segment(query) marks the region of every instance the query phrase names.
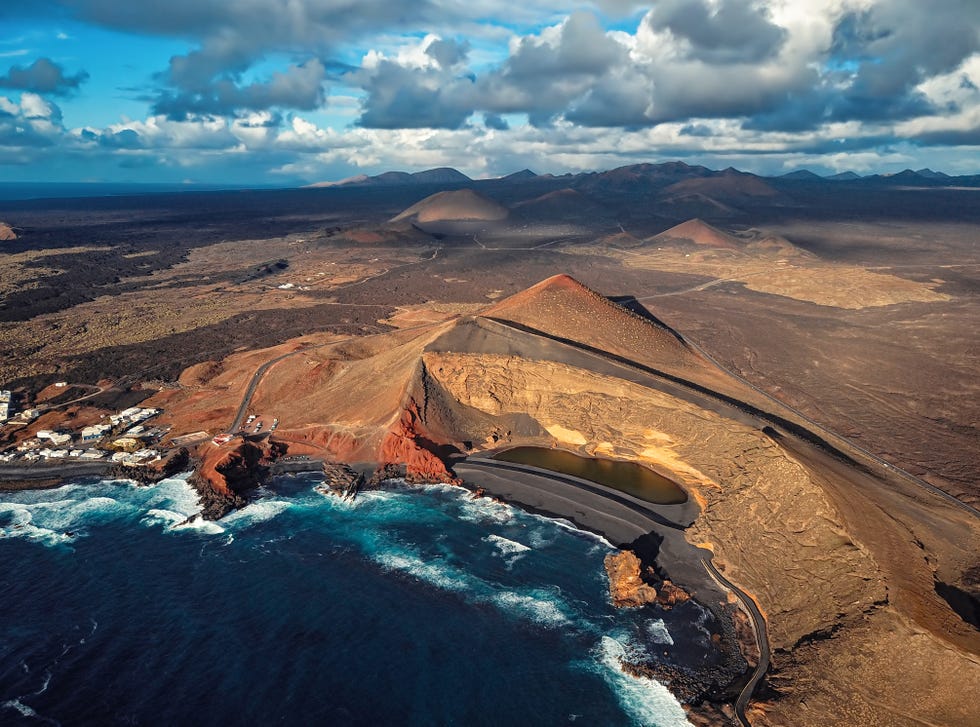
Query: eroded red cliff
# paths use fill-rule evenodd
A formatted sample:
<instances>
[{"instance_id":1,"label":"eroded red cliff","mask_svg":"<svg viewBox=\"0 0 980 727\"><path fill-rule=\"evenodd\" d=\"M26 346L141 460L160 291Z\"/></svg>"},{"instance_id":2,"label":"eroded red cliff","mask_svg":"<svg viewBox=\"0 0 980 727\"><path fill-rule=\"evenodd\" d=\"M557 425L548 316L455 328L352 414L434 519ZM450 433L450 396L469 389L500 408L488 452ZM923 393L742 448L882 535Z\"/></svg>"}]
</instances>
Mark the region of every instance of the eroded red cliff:
<instances>
[{"instance_id":1,"label":"eroded red cliff","mask_svg":"<svg viewBox=\"0 0 980 727\"><path fill-rule=\"evenodd\" d=\"M399 420L384 437L378 457L380 465L403 465L406 470L406 478L413 481L458 483L458 481L448 470L442 460L435 451L437 445L428 436L420 417L417 404L413 398L405 407Z\"/></svg>"}]
</instances>

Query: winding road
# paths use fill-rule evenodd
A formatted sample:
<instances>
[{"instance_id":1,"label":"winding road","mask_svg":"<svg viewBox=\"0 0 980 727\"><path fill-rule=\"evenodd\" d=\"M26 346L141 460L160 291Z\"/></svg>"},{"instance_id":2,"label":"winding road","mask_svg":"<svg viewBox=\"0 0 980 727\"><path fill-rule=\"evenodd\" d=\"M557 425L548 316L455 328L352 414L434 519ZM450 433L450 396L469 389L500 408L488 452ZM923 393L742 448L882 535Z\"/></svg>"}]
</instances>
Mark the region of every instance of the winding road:
<instances>
[{"instance_id":1,"label":"winding road","mask_svg":"<svg viewBox=\"0 0 980 727\"><path fill-rule=\"evenodd\" d=\"M710 560L702 559L701 563L711 577L723 587L734 593L751 619L752 624L760 654L759 660L750 678L734 702L734 709L736 717L743 727L750 727L750 723L745 713L745 709L751 697L759 683L764 677L769 668L771 661L771 653L768 641L767 627L764 617L753 599L721 574Z\"/></svg>"},{"instance_id":2,"label":"winding road","mask_svg":"<svg viewBox=\"0 0 980 727\"><path fill-rule=\"evenodd\" d=\"M744 727L751 727L744 712L755 690L768 671L771 661L766 621L756 603L747 593L727 579L715 566L708 551L689 544L683 536L684 527L658 512L656 504L648 503L609 487L569 475L533 466L496 460L481 456L471 456L454 465L456 471L489 493L514 504L570 519L579 527L599 532L613 543L634 538L637 532L653 531L664 537L671 537L670 530L686 545L682 551L672 550L673 556L702 566L710 580L723 591L733 593L750 619L760 656L748 680L732 703L737 720ZM495 470L510 474L503 487L490 476ZM528 502L521 493L524 488L534 490L536 502ZM679 561L663 565L668 569L682 567L683 563ZM598 510L606 527L596 527ZM530 481L522 484L519 478L522 473L531 476ZM546 480L555 486L542 487L541 480ZM684 583L687 588L696 587L696 583Z\"/></svg>"}]
</instances>

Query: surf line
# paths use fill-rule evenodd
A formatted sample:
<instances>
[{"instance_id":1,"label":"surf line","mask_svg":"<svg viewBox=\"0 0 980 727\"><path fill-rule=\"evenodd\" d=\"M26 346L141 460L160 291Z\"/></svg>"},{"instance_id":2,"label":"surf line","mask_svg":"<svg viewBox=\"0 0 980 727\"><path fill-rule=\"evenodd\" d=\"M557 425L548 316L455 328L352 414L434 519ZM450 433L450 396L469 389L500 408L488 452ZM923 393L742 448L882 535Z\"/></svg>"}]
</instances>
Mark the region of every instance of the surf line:
<instances>
[{"instance_id":1,"label":"surf line","mask_svg":"<svg viewBox=\"0 0 980 727\"><path fill-rule=\"evenodd\" d=\"M765 619L750 596L726 579L713 565L711 551L689 544L683 537L684 530L697 516L698 507L690 497L684 504L657 505L590 481L536 467L474 456L454 463L453 470L462 477L464 486L481 490L506 502L545 516L568 519L578 528L601 535L615 547L644 550L652 534L661 541L656 544L657 554L669 555L671 580L679 584L719 619L728 619L708 594L734 594L741 608L750 618L761 658L733 703L736 718L744 727L750 727L744 711L755 690L767 673L770 663L770 652Z\"/></svg>"}]
</instances>

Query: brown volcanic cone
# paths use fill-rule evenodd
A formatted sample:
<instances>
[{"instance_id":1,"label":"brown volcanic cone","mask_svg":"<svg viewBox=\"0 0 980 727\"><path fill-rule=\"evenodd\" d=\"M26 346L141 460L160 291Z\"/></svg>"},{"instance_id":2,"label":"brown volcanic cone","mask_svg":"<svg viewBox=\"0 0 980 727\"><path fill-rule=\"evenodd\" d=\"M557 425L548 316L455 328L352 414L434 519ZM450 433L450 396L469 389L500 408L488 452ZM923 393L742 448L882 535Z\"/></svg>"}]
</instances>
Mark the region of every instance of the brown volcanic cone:
<instances>
[{"instance_id":1,"label":"brown volcanic cone","mask_svg":"<svg viewBox=\"0 0 980 727\"><path fill-rule=\"evenodd\" d=\"M426 383L426 358L432 350L481 355L486 326L498 321L506 325L509 345L533 357L544 339L574 342L689 379L715 384L711 367L666 328L626 310L566 275L557 275L493 305L474 318L463 318L306 351L281 361L268 371L252 400L253 411L272 412L281 419L277 437L288 442L293 452L326 453L348 461L402 462L421 475L438 475L438 465L426 450L425 440L447 433L433 416L434 392ZM459 424L463 416L474 427L473 413L460 413L452 402L446 402L444 414ZM515 420L505 427L515 431L523 425Z\"/></svg>"},{"instance_id":2,"label":"brown volcanic cone","mask_svg":"<svg viewBox=\"0 0 980 727\"><path fill-rule=\"evenodd\" d=\"M562 274L547 279L486 309L482 315L488 318L508 321L555 338L568 340L617 355L658 369L689 373L693 369L711 370L703 364L702 359L682 342L667 328L631 312L590 289L569 276Z\"/></svg>"},{"instance_id":3,"label":"brown volcanic cone","mask_svg":"<svg viewBox=\"0 0 980 727\"><path fill-rule=\"evenodd\" d=\"M761 179L753 175L728 170L715 176L685 179L669 186L663 191L667 195L690 194L697 193L707 195L716 200L726 200L750 198L773 198L781 196L779 192Z\"/></svg>"},{"instance_id":4,"label":"brown volcanic cone","mask_svg":"<svg viewBox=\"0 0 980 727\"><path fill-rule=\"evenodd\" d=\"M413 219L419 223L427 223L449 221L465 221L470 220L493 221L505 219L509 215L509 211L497 202L469 189L439 192L424 199L408 208L391 220L392 223Z\"/></svg>"},{"instance_id":5,"label":"brown volcanic cone","mask_svg":"<svg viewBox=\"0 0 980 727\"><path fill-rule=\"evenodd\" d=\"M17 236L13 229L7 224L3 222L0 222L0 241L12 241L17 239Z\"/></svg>"},{"instance_id":6,"label":"brown volcanic cone","mask_svg":"<svg viewBox=\"0 0 980 727\"><path fill-rule=\"evenodd\" d=\"M565 217L592 214L599 210L599 205L585 195L578 191L570 188L565 188L544 194L538 197L520 202L514 206L514 211L526 217L551 217L560 216Z\"/></svg>"},{"instance_id":7,"label":"brown volcanic cone","mask_svg":"<svg viewBox=\"0 0 980 727\"><path fill-rule=\"evenodd\" d=\"M652 239L656 242L688 241L697 245L714 248L739 249L742 245L739 239L708 224L699 219L695 218L669 229Z\"/></svg>"}]
</instances>

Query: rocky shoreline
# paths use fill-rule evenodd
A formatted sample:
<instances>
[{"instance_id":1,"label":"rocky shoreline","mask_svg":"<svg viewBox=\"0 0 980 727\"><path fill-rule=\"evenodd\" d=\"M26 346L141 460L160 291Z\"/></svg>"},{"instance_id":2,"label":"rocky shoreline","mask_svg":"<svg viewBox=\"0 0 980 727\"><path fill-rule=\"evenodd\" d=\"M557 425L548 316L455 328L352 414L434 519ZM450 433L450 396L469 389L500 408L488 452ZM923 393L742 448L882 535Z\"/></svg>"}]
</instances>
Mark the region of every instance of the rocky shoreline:
<instances>
[{"instance_id":1,"label":"rocky shoreline","mask_svg":"<svg viewBox=\"0 0 980 727\"><path fill-rule=\"evenodd\" d=\"M648 609L652 615L693 601L709 613L712 642L718 651L714 663L697 669L632 654L620 660L622 669L633 676L654 678L666 686L688 710L694 722L708 724L731 719L732 705L751 674L758 652L751 629L745 622L745 616L707 576L699 560L711 554L689 545L683 537L684 526L669 522L661 513L669 514L686 524L694 504L662 507L636 501L585 483L580 489L574 479L561 475L550 476L536 469L497 468L492 461L472 459L455 467L464 474L464 485L475 488L494 498L546 516L571 519L578 526L605 536L619 551L608 556L605 564L610 585L610 598L617 607ZM645 644L648 654L660 653L656 643Z\"/></svg>"},{"instance_id":2,"label":"rocky shoreline","mask_svg":"<svg viewBox=\"0 0 980 727\"><path fill-rule=\"evenodd\" d=\"M649 609L653 618L658 610L668 610L694 600L711 613L712 640L719 653L711 666L695 669L665 663L653 657L640 658L633 654L620 660L623 671L634 676L653 678L667 687L684 705L702 716L720 710L724 715L746 678L751 665L754 641L746 637L747 624L738 622L740 613L732 603L711 603L672 581L664 567L663 537L655 532L646 532L626 543L615 533L602 533L621 545L618 552L608 555L605 562L612 603L619 608ZM382 489L389 480L402 480L412 484L467 484L449 468L421 467L390 462L356 468L344 463L290 459L285 446L266 440L241 440L210 449L194 463L187 449L177 450L157 466L132 467L119 465L102 466L101 477L133 480L147 486L182 471L193 470L188 482L198 492L201 511L190 519L217 520L249 503L252 491L276 475L295 470L321 472L324 482L316 488L322 494L352 499L362 490ZM480 487L471 487L474 497L489 497L497 501L511 503L523 509L557 517L564 515L512 499L481 477ZM52 477L52 481L36 478L25 481L24 487L55 486L64 480ZM657 654L656 645L651 643L648 653ZM15 488L17 483L7 482L6 487Z\"/></svg>"}]
</instances>

